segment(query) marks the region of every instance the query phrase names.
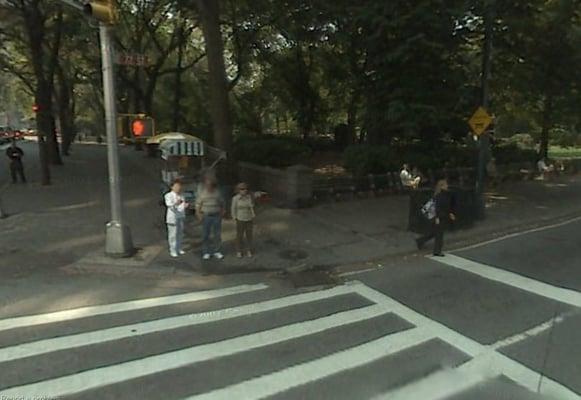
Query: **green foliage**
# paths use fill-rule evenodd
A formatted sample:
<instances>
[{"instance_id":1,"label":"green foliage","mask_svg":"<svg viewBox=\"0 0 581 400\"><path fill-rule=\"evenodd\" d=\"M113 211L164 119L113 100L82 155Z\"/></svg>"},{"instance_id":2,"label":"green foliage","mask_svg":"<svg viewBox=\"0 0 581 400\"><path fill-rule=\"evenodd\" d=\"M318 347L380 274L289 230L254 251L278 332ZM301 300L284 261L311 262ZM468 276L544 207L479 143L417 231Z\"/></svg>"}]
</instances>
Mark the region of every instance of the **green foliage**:
<instances>
[{"instance_id":1,"label":"green foliage","mask_svg":"<svg viewBox=\"0 0 581 400\"><path fill-rule=\"evenodd\" d=\"M260 165L278 168L286 167L303 162L310 156L311 152L310 148L305 145L300 143L296 138L290 137L278 137L266 136L256 138L242 137L235 143L234 152L236 159Z\"/></svg>"},{"instance_id":2,"label":"green foliage","mask_svg":"<svg viewBox=\"0 0 581 400\"><path fill-rule=\"evenodd\" d=\"M515 144L509 144L507 145L499 146L494 149L494 156L497 164L499 165L517 163L533 163L537 161L538 156L537 152L533 149L524 149L520 148Z\"/></svg>"},{"instance_id":3,"label":"green foliage","mask_svg":"<svg viewBox=\"0 0 581 400\"><path fill-rule=\"evenodd\" d=\"M346 169L355 175L360 176L370 174L378 174L397 169L399 160L396 160L396 155L389 147L383 146L372 146L364 145L362 146L352 146L347 149L344 154L344 165Z\"/></svg>"},{"instance_id":4,"label":"green foliage","mask_svg":"<svg viewBox=\"0 0 581 400\"><path fill-rule=\"evenodd\" d=\"M490 2L454 0L381 1L371 0L331 0L282 2L273 0L221 0L219 21L224 41L224 59L235 132L290 134L304 138L304 145L318 151L334 148L326 137L340 124L361 136L363 144L403 146L396 151L368 150L370 160L364 170L386 169L384 158L397 165L404 159L425 168L437 167L446 162L466 164L471 151L444 143L450 140L460 141L467 133L466 120L480 103L484 5ZM497 137L509 137L517 133L527 133L536 139L551 134L551 139L564 147L578 142L577 138L562 133L555 127L580 127L581 77L578 67L581 63L581 14L578 0L526 0L514 2L493 2L495 8L490 109L495 115ZM146 67L117 66L118 111L122 113L151 113L160 132L176 129L212 139L210 88L199 10L190 2L128 0L119 3L121 20L115 31L115 45L120 53L145 54L151 62ZM35 2L0 1L0 40L6 50L0 60L1 70L21 81L26 92L18 104L32 104L34 73L26 31L23 17L38 5L46 26L46 50L50 49L57 26L63 24L59 64L72 88L77 123L94 132L103 131L103 118L98 37L86 21L65 6L62 22L55 18L58 2L42 0ZM350 158L365 158L363 150L350 150ZM431 143L423 147L413 140Z\"/></svg>"},{"instance_id":5,"label":"green foliage","mask_svg":"<svg viewBox=\"0 0 581 400\"><path fill-rule=\"evenodd\" d=\"M392 146L377 146L361 145L349 147L344 154L344 166L348 171L357 176L372 174L378 174L399 171L404 163L424 171L441 169L447 166L460 167L474 167L476 154L469 147L451 143L440 143L435 147L431 148L422 143L409 143ZM536 158L536 151L529 149L521 149L513 144L498 146L494 152L497 164L522 163L534 162Z\"/></svg>"}]
</instances>

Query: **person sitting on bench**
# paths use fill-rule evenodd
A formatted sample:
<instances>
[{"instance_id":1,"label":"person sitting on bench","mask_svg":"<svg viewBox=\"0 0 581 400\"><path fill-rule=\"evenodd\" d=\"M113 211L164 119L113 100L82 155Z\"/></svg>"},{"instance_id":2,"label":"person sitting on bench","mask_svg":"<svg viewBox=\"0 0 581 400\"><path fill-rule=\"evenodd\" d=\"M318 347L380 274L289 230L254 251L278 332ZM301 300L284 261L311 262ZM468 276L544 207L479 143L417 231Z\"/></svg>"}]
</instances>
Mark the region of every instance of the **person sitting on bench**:
<instances>
[{"instance_id":1,"label":"person sitting on bench","mask_svg":"<svg viewBox=\"0 0 581 400\"><path fill-rule=\"evenodd\" d=\"M547 159L543 156L537 163L538 172L542 175L543 179L548 178L550 178L555 172L555 166L547 163Z\"/></svg>"},{"instance_id":2,"label":"person sitting on bench","mask_svg":"<svg viewBox=\"0 0 581 400\"><path fill-rule=\"evenodd\" d=\"M414 176L409 170L409 168L408 164L404 164L400 173L400 176L401 182L403 186L408 188L417 189L421 181L421 177L417 176Z\"/></svg>"}]
</instances>

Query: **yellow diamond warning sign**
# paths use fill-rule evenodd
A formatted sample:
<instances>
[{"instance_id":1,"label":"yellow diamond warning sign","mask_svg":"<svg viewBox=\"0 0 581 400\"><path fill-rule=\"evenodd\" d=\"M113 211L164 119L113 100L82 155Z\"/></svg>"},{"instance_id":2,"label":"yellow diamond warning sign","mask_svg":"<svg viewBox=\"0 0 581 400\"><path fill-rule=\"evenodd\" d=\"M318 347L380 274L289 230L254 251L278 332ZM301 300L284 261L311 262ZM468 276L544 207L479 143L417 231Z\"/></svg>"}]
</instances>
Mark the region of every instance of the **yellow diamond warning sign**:
<instances>
[{"instance_id":1,"label":"yellow diamond warning sign","mask_svg":"<svg viewBox=\"0 0 581 400\"><path fill-rule=\"evenodd\" d=\"M473 131L477 135L481 135L489 127L493 120L492 116L482 107L479 107L470 119L469 119L468 123Z\"/></svg>"}]
</instances>

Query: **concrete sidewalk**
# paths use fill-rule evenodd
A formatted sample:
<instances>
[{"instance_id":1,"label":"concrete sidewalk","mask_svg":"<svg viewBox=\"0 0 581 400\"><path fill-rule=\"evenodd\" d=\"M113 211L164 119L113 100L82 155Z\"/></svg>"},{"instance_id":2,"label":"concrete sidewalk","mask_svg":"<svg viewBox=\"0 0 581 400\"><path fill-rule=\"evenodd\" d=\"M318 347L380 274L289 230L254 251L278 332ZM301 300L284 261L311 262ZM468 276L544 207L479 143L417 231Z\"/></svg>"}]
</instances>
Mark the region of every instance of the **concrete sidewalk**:
<instances>
[{"instance_id":1,"label":"concrete sidewalk","mask_svg":"<svg viewBox=\"0 0 581 400\"><path fill-rule=\"evenodd\" d=\"M305 210L285 210L267 206L259 207L256 224L257 256L240 260L234 257L234 224L231 220L224 223L225 260L202 263L199 256L201 229L193 217L187 222L186 256L173 260L166 252L164 210L159 204L159 161L127 147L121 147L124 199L127 223L131 228L135 245L141 249L133 259L110 260L104 256L104 227L109 218L108 193L105 146L97 145L75 145L72 156L66 159L66 166L53 168L53 186L41 187L32 167L29 185L9 186L2 196L5 208L13 216L0 222L0 275L24 276L35 271L47 271L56 268L72 272L103 272L119 274L172 275L212 274L225 275L255 272L272 272L302 265L331 267L348 265L357 268L376 265L386 258L416 253L413 233L407 231L408 196L392 196L327 204ZM487 239L526 228L581 214L581 177L565 177L557 182L521 182L513 183L488 196L487 219L478 223L474 228L450 233L447 237L448 247Z\"/></svg>"}]
</instances>

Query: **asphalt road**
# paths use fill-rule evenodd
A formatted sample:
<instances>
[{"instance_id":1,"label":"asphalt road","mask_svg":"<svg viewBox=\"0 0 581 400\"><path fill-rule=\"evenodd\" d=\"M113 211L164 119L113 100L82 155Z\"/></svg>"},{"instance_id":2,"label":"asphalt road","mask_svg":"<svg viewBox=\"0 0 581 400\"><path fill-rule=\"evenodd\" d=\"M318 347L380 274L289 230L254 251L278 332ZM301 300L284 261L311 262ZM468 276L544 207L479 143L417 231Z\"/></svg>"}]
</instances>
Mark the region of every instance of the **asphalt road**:
<instances>
[{"instance_id":1,"label":"asphalt road","mask_svg":"<svg viewBox=\"0 0 581 400\"><path fill-rule=\"evenodd\" d=\"M68 277L68 282L46 279L36 287L35 303L15 297L0 319L0 398L123 399L407 399L412 400L447 399L458 400L581 399L581 254L580 221L575 221L557 227L526 233L454 252L438 260L419 256L396 262L381 270L350 275L345 285L314 291L297 291L281 283L256 276L246 282L216 282L219 289L202 289L189 282L145 292L139 282L93 281L86 277ZM96 301L89 295L99 292L108 294Z\"/></svg>"}]
</instances>

